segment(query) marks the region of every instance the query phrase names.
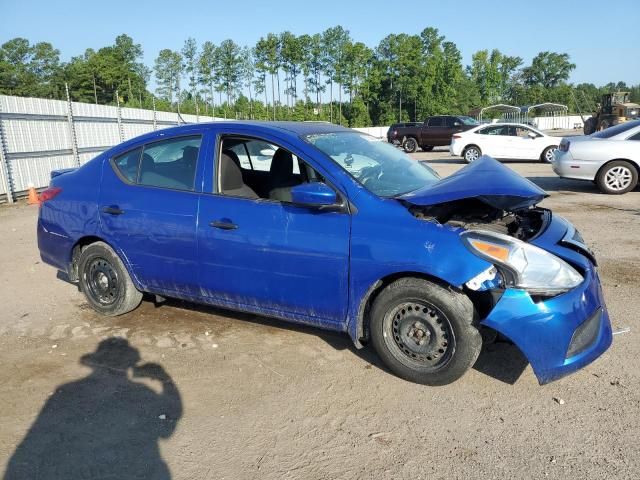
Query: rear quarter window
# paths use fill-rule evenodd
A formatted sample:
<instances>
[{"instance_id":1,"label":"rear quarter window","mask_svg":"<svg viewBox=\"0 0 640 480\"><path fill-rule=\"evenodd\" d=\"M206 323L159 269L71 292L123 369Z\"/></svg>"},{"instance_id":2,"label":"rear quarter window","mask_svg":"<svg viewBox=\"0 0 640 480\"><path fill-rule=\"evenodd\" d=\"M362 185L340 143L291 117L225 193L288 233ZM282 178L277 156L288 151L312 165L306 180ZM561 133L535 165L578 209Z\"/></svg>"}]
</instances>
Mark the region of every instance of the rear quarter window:
<instances>
[{"instance_id":1,"label":"rear quarter window","mask_svg":"<svg viewBox=\"0 0 640 480\"><path fill-rule=\"evenodd\" d=\"M120 175L131 183L135 183L137 178L140 156L141 158L142 148L140 147L113 158L113 164Z\"/></svg>"}]
</instances>

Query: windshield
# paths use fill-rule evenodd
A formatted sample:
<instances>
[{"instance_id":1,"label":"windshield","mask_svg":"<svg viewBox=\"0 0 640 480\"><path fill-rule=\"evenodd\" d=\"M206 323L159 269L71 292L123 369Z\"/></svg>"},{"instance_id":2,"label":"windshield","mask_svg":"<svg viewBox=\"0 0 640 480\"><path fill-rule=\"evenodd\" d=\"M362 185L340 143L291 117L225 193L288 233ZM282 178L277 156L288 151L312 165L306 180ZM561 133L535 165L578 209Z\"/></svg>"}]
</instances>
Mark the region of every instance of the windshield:
<instances>
[{"instance_id":1,"label":"windshield","mask_svg":"<svg viewBox=\"0 0 640 480\"><path fill-rule=\"evenodd\" d=\"M640 120L638 121L633 121L620 124L590 135L594 138L610 138L614 136L625 132L640 125Z\"/></svg>"},{"instance_id":2,"label":"windshield","mask_svg":"<svg viewBox=\"0 0 640 480\"><path fill-rule=\"evenodd\" d=\"M306 137L309 142L332 159L368 190L381 197L394 197L431 185L439 180L438 175L429 167L411 158L396 148L387 143L370 136L356 132L341 132L335 133L310 135Z\"/></svg>"},{"instance_id":3,"label":"windshield","mask_svg":"<svg viewBox=\"0 0 640 480\"><path fill-rule=\"evenodd\" d=\"M460 116L462 117L457 117L466 125L479 125L479 122L473 118L468 116Z\"/></svg>"}]
</instances>

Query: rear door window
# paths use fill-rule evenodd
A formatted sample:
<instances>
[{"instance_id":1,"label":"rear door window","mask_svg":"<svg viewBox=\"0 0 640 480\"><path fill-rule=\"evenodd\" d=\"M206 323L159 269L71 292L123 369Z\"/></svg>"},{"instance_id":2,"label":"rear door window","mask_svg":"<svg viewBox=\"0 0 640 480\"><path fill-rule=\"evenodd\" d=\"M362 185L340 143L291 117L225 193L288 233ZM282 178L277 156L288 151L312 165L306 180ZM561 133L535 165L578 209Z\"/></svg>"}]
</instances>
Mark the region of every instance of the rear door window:
<instances>
[{"instance_id":1,"label":"rear door window","mask_svg":"<svg viewBox=\"0 0 640 480\"><path fill-rule=\"evenodd\" d=\"M198 156L202 138L198 136L179 137L145 145L143 152L138 175L138 183L142 185L181 190L193 190Z\"/></svg>"},{"instance_id":2,"label":"rear door window","mask_svg":"<svg viewBox=\"0 0 640 480\"><path fill-rule=\"evenodd\" d=\"M445 126L449 128L453 128L455 127L455 123L458 121L457 118L451 117L446 117L444 118L445 124Z\"/></svg>"},{"instance_id":3,"label":"rear door window","mask_svg":"<svg viewBox=\"0 0 640 480\"><path fill-rule=\"evenodd\" d=\"M505 136L509 135L509 127L505 126L489 126L491 127L486 127L478 131L478 133L486 135L494 135Z\"/></svg>"},{"instance_id":4,"label":"rear door window","mask_svg":"<svg viewBox=\"0 0 640 480\"><path fill-rule=\"evenodd\" d=\"M444 119L441 117L433 117L429 119L428 124L429 127L440 127L444 126Z\"/></svg>"}]
</instances>

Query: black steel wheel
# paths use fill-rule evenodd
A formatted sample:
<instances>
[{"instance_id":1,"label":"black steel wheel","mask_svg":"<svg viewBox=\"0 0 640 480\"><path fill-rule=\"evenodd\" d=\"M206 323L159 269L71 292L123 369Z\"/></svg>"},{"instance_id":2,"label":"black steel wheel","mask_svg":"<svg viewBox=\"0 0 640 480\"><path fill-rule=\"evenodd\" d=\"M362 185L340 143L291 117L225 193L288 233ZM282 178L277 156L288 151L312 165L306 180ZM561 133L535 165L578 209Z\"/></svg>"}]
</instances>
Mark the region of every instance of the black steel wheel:
<instances>
[{"instance_id":1,"label":"black steel wheel","mask_svg":"<svg viewBox=\"0 0 640 480\"><path fill-rule=\"evenodd\" d=\"M118 276L113 266L105 259L101 257L95 257L87 266L86 276L87 293L97 302L103 305L111 305L116 301L119 293Z\"/></svg>"},{"instance_id":2,"label":"black steel wheel","mask_svg":"<svg viewBox=\"0 0 640 480\"><path fill-rule=\"evenodd\" d=\"M442 285L419 278L402 278L385 287L373 301L370 316L370 329L372 345L387 367L398 376L413 382L429 385L442 385L451 383L461 377L475 362L481 350L482 338L475 321L475 311L469 298L461 292L449 289Z\"/></svg>"},{"instance_id":3,"label":"black steel wheel","mask_svg":"<svg viewBox=\"0 0 640 480\"><path fill-rule=\"evenodd\" d=\"M425 301L416 301L401 303L387 313L384 320L386 330L392 331L392 336L385 336L385 341L390 349L395 349L396 353L404 355L404 359L407 363L416 365L426 371L435 370L443 366L451 357L452 353L455 349L455 337L449 320L439 309Z\"/></svg>"},{"instance_id":4,"label":"black steel wheel","mask_svg":"<svg viewBox=\"0 0 640 480\"><path fill-rule=\"evenodd\" d=\"M110 246L102 242L96 242L83 248L78 261L79 285L88 302L95 310L104 315L115 316L126 313L136 308L142 300L142 293L136 289L123 263Z\"/></svg>"}]
</instances>

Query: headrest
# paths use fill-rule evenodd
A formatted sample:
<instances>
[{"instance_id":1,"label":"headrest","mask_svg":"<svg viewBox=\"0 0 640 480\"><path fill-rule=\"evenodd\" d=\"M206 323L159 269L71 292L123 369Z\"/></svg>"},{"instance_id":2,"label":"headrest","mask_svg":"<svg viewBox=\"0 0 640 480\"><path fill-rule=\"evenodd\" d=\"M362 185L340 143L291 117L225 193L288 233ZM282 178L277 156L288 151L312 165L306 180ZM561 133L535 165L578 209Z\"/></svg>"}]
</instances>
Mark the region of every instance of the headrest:
<instances>
[{"instance_id":1,"label":"headrest","mask_svg":"<svg viewBox=\"0 0 640 480\"><path fill-rule=\"evenodd\" d=\"M270 168L270 172L272 176L279 178L293 175L293 158L291 153L279 147L273 156L272 161Z\"/></svg>"},{"instance_id":2,"label":"headrest","mask_svg":"<svg viewBox=\"0 0 640 480\"><path fill-rule=\"evenodd\" d=\"M222 153L220 159L219 165L220 171L220 177L221 189L224 191L233 190L241 188L244 184L240 167L228 153Z\"/></svg>"},{"instance_id":3,"label":"headrest","mask_svg":"<svg viewBox=\"0 0 640 480\"><path fill-rule=\"evenodd\" d=\"M188 163L194 163L195 165L198 155L199 147L189 146L187 146L183 148L183 160Z\"/></svg>"}]
</instances>

